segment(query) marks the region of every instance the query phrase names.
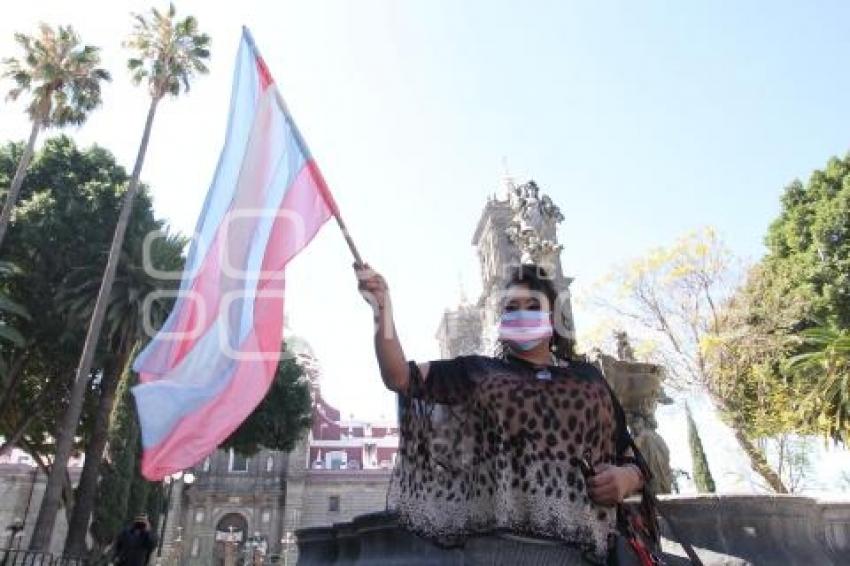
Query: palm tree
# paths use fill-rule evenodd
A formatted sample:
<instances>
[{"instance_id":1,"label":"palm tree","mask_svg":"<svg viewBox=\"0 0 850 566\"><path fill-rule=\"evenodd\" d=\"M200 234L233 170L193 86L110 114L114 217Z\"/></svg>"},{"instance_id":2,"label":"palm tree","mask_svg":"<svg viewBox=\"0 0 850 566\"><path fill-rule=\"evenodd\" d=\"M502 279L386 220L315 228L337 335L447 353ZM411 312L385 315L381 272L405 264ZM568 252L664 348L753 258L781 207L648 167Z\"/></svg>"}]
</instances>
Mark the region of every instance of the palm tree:
<instances>
[{"instance_id":1,"label":"palm tree","mask_svg":"<svg viewBox=\"0 0 850 566\"><path fill-rule=\"evenodd\" d=\"M15 34L15 39L25 52L22 59L8 58L1 61L5 68L1 76L12 80L16 85L8 92L7 99L16 100L26 92L31 93L31 99L27 107L32 126L28 143L20 160L0 215L0 245L3 240L32 156L37 137L41 129L83 124L89 113L101 104L101 82L111 80L109 73L98 66L100 62L99 48L81 44L80 39L71 26L59 26L56 30L42 22L39 35Z\"/></svg>"},{"instance_id":2,"label":"palm tree","mask_svg":"<svg viewBox=\"0 0 850 566\"><path fill-rule=\"evenodd\" d=\"M159 291L168 290L174 288L174 281L154 277L146 270L139 245L130 255L125 252L118 271L106 313L103 332L104 338L101 342L99 397L93 425L86 447L84 466L79 480L65 544L65 556L84 557L86 536L96 496L101 462L107 442L109 418L115 402L116 390L122 374L126 371L131 354L147 336L144 326L145 319L156 328L164 322L173 302L160 295L160 299L148 302L146 298ZM100 286L100 274L89 268L83 268L69 276L67 289L59 298L69 315L80 320L90 320L95 297ZM183 268L182 251L187 240L180 236L168 235L153 241L150 252L151 261L159 270L178 271Z\"/></svg>"},{"instance_id":3,"label":"palm tree","mask_svg":"<svg viewBox=\"0 0 850 566\"><path fill-rule=\"evenodd\" d=\"M152 8L150 18L135 14L134 30L125 45L135 52L128 64L134 83L147 85L151 99L143 134L131 178L126 192L81 356L75 375L68 406L57 434L55 459L47 483L30 545L31 550L43 551L48 548L57 512L60 504L61 484L67 465L82 408L96 348L104 320L131 211L139 186L139 179L157 106L166 95L177 96L190 87L190 80L194 75L208 72L205 62L209 57L209 36L198 31L197 21L192 15L178 20L173 3L165 14Z\"/></svg>"},{"instance_id":4,"label":"palm tree","mask_svg":"<svg viewBox=\"0 0 850 566\"><path fill-rule=\"evenodd\" d=\"M800 332L799 336L809 351L793 357L787 361L787 369L792 373L804 379L812 380L816 383L809 393L800 401L800 415L804 424L823 431L835 441L846 445L850 444L850 329L839 328L832 324L824 324Z\"/></svg>"}]
</instances>

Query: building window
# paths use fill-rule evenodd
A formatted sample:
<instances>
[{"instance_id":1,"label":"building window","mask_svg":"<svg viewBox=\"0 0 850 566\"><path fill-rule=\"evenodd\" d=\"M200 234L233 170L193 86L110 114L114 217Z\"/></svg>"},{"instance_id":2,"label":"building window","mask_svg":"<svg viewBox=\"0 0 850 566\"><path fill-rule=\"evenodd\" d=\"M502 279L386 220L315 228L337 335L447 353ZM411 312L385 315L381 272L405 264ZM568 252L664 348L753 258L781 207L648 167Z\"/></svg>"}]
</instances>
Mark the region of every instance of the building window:
<instances>
[{"instance_id":1,"label":"building window","mask_svg":"<svg viewBox=\"0 0 850 566\"><path fill-rule=\"evenodd\" d=\"M368 468L372 469L377 467L377 447L376 443L372 442L366 442L365 445L365 451L364 468Z\"/></svg>"},{"instance_id":2,"label":"building window","mask_svg":"<svg viewBox=\"0 0 850 566\"><path fill-rule=\"evenodd\" d=\"M200 509L196 511L195 516L195 522L198 523L202 523L204 520L204 510Z\"/></svg>"},{"instance_id":3,"label":"building window","mask_svg":"<svg viewBox=\"0 0 850 566\"><path fill-rule=\"evenodd\" d=\"M269 523L271 519L271 512L268 510L264 510L262 513L262 522L265 523Z\"/></svg>"},{"instance_id":4,"label":"building window","mask_svg":"<svg viewBox=\"0 0 850 566\"><path fill-rule=\"evenodd\" d=\"M336 495L331 495L333 496L329 496L329 500L328 509L329 512L340 512L340 496Z\"/></svg>"},{"instance_id":5,"label":"building window","mask_svg":"<svg viewBox=\"0 0 850 566\"><path fill-rule=\"evenodd\" d=\"M268 456L266 462L266 472L272 472L274 468L274 459L272 456Z\"/></svg>"},{"instance_id":6,"label":"building window","mask_svg":"<svg viewBox=\"0 0 850 566\"><path fill-rule=\"evenodd\" d=\"M211 464L210 457L208 457L204 459L203 466L203 472L209 472L211 468Z\"/></svg>"},{"instance_id":7,"label":"building window","mask_svg":"<svg viewBox=\"0 0 850 566\"><path fill-rule=\"evenodd\" d=\"M194 537L192 542L191 551L191 556L194 557L198 557L200 553L200 540L198 537Z\"/></svg>"},{"instance_id":8,"label":"building window","mask_svg":"<svg viewBox=\"0 0 850 566\"><path fill-rule=\"evenodd\" d=\"M248 472L248 458L231 448L229 456L229 472Z\"/></svg>"},{"instance_id":9,"label":"building window","mask_svg":"<svg viewBox=\"0 0 850 566\"><path fill-rule=\"evenodd\" d=\"M325 468L335 470L346 469L347 457L347 453L343 451L331 451L326 454L325 459Z\"/></svg>"}]
</instances>

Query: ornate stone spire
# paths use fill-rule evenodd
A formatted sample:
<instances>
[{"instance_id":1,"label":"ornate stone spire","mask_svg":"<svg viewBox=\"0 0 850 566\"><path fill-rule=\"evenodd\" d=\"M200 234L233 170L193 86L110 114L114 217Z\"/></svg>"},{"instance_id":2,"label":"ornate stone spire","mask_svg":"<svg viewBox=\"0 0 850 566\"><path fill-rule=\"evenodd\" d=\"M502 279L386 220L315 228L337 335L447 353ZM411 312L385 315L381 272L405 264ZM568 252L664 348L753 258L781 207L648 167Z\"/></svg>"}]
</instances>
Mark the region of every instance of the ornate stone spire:
<instances>
[{"instance_id":1,"label":"ornate stone spire","mask_svg":"<svg viewBox=\"0 0 850 566\"><path fill-rule=\"evenodd\" d=\"M521 262L551 267L555 265L563 246L557 243L556 234L556 225L564 220L564 216L548 195L541 195L536 183L532 179L525 184L514 187L509 196L512 217L506 229L506 233L510 241L521 251Z\"/></svg>"}]
</instances>

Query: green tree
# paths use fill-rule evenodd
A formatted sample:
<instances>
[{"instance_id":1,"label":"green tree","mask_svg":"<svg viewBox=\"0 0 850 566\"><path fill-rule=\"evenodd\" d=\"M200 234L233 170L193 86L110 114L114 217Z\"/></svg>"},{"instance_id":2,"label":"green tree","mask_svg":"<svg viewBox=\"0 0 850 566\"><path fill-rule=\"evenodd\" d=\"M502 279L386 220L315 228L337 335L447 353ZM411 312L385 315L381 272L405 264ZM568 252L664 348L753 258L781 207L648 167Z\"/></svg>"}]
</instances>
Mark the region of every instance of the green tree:
<instances>
[{"instance_id":1,"label":"green tree","mask_svg":"<svg viewBox=\"0 0 850 566\"><path fill-rule=\"evenodd\" d=\"M788 379L794 384L800 424L802 428L825 434L838 441L847 442L850 380L847 362L847 334L850 329L850 154L841 159L833 156L823 170L814 171L805 185L797 180L787 187L782 197L782 211L770 227L766 239L769 251L762 263L775 293L782 293L788 297L789 309L787 333L792 355L787 365L789 372L777 372L782 379Z\"/></svg>"},{"instance_id":2,"label":"green tree","mask_svg":"<svg viewBox=\"0 0 850 566\"><path fill-rule=\"evenodd\" d=\"M713 478L711 474L697 427L692 415L690 408L686 404L686 414L688 426L688 438L693 468L693 477L697 490L702 493L714 493L716 490Z\"/></svg>"},{"instance_id":3,"label":"green tree","mask_svg":"<svg viewBox=\"0 0 850 566\"><path fill-rule=\"evenodd\" d=\"M107 440L109 416L114 404L117 385L131 358L131 354L146 337L144 325L145 320L157 328L163 323L173 301L150 298L162 296L159 292L173 289L175 282L154 277L146 267L142 240L131 238L137 243L121 262L107 310L98 366L102 368L98 385L99 395L91 429L86 441L85 463L77 486L73 511L65 544L65 554L69 556L84 556L86 551L86 538L95 497L101 461ZM100 285L99 271L86 266L69 275L69 287L58 299L67 303L68 312L82 323L90 319L93 303ZM182 252L186 242L181 236L165 235L153 240L147 253L149 259L158 270L179 271L183 266ZM159 228L158 224L149 228L153 230Z\"/></svg>"},{"instance_id":4,"label":"green tree","mask_svg":"<svg viewBox=\"0 0 850 566\"><path fill-rule=\"evenodd\" d=\"M757 435L802 434L825 434L839 440L844 435L847 387L836 356L841 347L841 334L850 328L850 160L850 156L843 159L832 158L824 169L813 172L806 184L796 180L786 188L781 199L782 211L769 228L766 238L768 253L751 272L746 283L735 294L725 310L729 320L726 331L717 344L716 359L721 395L743 415L750 430ZM816 321L830 320L825 327Z\"/></svg>"},{"instance_id":5,"label":"green tree","mask_svg":"<svg viewBox=\"0 0 850 566\"><path fill-rule=\"evenodd\" d=\"M30 136L24 151L20 158L0 216L0 246L3 241L30 162L33 155L36 140L41 129L83 124L90 112L101 104L101 82L110 80L110 74L98 66L100 62L99 48L81 44L80 38L71 26L60 26L55 29L45 24L41 24L38 35L15 34L15 39L24 52L23 58L8 58L3 60L3 77L12 80L15 86L8 92L8 99L15 100L27 92L32 96L26 109L32 123Z\"/></svg>"},{"instance_id":6,"label":"green tree","mask_svg":"<svg viewBox=\"0 0 850 566\"><path fill-rule=\"evenodd\" d=\"M18 273L17 269L12 263L0 261L0 285L4 285L0 289L0 341L4 341L9 343L14 346L22 347L25 342L23 335L15 327L16 319L22 318L27 319L31 318L26 308L12 300L5 291L5 282L8 278L13 277ZM4 360L0 359L0 374L5 374L7 370Z\"/></svg>"},{"instance_id":7,"label":"green tree","mask_svg":"<svg viewBox=\"0 0 850 566\"><path fill-rule=\"evenodd\" d=\"M209 57L209 36L198 31L197 22L193 16L177 19L175 9L172 4L165 14L153 9L149 20L140 15L135 15L135 28L126 44L136 55L127 61L135 83L147 83L151 100L139 150L114 233L105 269L71 390L68 406L57 434L54 464L49 475L30 544L31 550L44 550L48 547L60 503L61 485L81 414L90 373L111 293L132 209L139 186L139 180L158 103L167 95L176 96L189 87L191 78L198 73L207 73L205 62Z\"/></svg>"},{"instance_id":8,"label":"green tree","mask_svg":"<svg viewBox=\"0 0 850 566\"><path fill-rule=\"evenodd\" d=\"M786 188L781 200L782 210L779 216L770 226L766 239L768 250L763 262L772 286L786 293L797 314L799 326L795 330L814 325L811 321L834 319L837 328L850 328L850 155L843 159L831 158L824 170L814 170L806 186L796 180Z\"/></svg>"},{"instance_id":9,"label":"green tree","mask_svg":"<svg viewBox=\"0 0 850 566\"><path fill-rule=\"evenodd\" d=\"M91 530L96 549L101 549L110 545L126 523L127 515L131 513L129 505L132 487L137 471L141 448L140 443L140 432L130 389L135 382L135 375L129 369L123 372L116 394L119 400L114 406L110 418L107 456L101 464L101 479L98 485L96 502Z\"/></svg>"},{"instance_id":10,"label":"green tree","mask_svg":"<svg viewBox=\"0 0 850 566\"><path fill-rule=\"evenodd\" d=\"M79 354L85 327L70 316L58 298L68 286L68 275L83 266L102 269L105 262L103 251L110 240L127 176L109 152L97 146L81 150L66 136L49 139L36 155L23 185L15 222L8 231L5 259L17 265L17 272L3 280L4 289L10 298L35 315L28 319L18 317L15 324L27 341L21 346L6 342L0 344L0 355L7 363L0 395L0 433L8 440L25 440L30 446L47 448L40 455L44 461L52 460L56 418L67 402L69 374ZM139 194L131 221L133 237L127 243L139 242L135 235L154 222L150 200L144 191ZM23 148L22 144L0 145L0 184L11 177ZM83 412L82 440L89 429L91 404L87 403Z\"/></svg>"},{"instance_id":11,"label":"green tree","mask_svg":"<svg viewBox=\"0 0 850 566\"><path fill-rule=\"evenodd\" d=\"M130 389L137 382L137 376L127 367L123 372L116 391L116 402L110 415L109 421L106 457L99 462L100 475L90 531L94 544L91 555L95 559L103 556L120 532L138 513L147 513L153 530L156 531L164 505L165 494L161 482L148 482L140 473L141 438L135 406Z\"/></svg>"},{"instance_id":12,"label":"green tree","mask_svg":"<svg viewBox=\"0 0 850 566\"><path fill-rule=\"evenodd\" d=\"M36 155L23 186L15 223L10 226L6 256L20 267L3 275L0 280L8 296L35 314L32 318L13 317L27 341L21 346L11 342L0 342L0 357L10 359L0 395L0 432L6 439L5 447L16 445L30 452L43 470L49 474L57 421L68 399L69 371L79 355L85 324L85 308L89 308L98 283L97 274L105 264L104 250L110 241L128 176L107 151L97 147L80 149L66 136L49 139ZM162 226L154 219L149 197L143 189L137 197L122 254L132 259L122 262L107 316L107 329L140 324L140 316L121 316L122 307L128 311L146 290L141 286L145 275L138 266L144 235ZM100 458L94 456L99 419L105 404L104 391L114 367L108 354L120 352L110 337L125 335L125 331L104 333L87 388L80 429L73 450L87 450L89 462L96 465ZM181 244L171 237L153 241L152 260L158 268L179 267ZM12 175L23 144L0 145L0 183ZM74 499L66 472L63 482L62 500L67 515ZM154 302L151 306L163 315L168 306ZM77 502L85 502L83 492L77 491Z\"/></svg>"},{"instance_id":13,"label":"green tree","mask_svg":"<svg viewBox=\"0 0 850 566\"><path fill-rule=\"evenodd\" d=\"M834 440L846 445L850 444L850 329L840 329L833 325L825 325L804 330L800 334L805 351L789 359L787 364L788 370L802 380L811 384L810 390L798 401L799 413L803 421L822 431Z\"/></svg>"},{"instance_id":14,"label":"green tree","mask_svg":"<svg viewBox=\"0 0 850 566\"><path fill-rule=\"evenodd\" d=\"M797 394L794 383L781 377L780 361L791 352L787 329L795 323L786 293L777 293L762 264L758 264L749 271L746 281L724 305L722 313L723 323L721 332L713 338L708 349L715 393L723 399L729 410L738 415L747 435L756 438L774 437L793 431L803 432L798 428L793 403Z\"/></svg>"},{"instance_id":15,"label":"green tree","mask_svg":"<svg viewBox=\"0 0 850 566\"><path fill-rule=\"evenodd\" d=\"M20 319L29 320L30 316L25 307L11 299L7 291L7 281L18 274L19 270L11 263L0 261L0 342L5 343L7 348L21 348L25 346L25 339L16 326ZM0 404L10 393L9 388L11 384L8 379L10 371L9 361L4 354L0 354ZM13 446L20 438L6 438L0 448L0 455Z\"/></svg>"}]
</instances>

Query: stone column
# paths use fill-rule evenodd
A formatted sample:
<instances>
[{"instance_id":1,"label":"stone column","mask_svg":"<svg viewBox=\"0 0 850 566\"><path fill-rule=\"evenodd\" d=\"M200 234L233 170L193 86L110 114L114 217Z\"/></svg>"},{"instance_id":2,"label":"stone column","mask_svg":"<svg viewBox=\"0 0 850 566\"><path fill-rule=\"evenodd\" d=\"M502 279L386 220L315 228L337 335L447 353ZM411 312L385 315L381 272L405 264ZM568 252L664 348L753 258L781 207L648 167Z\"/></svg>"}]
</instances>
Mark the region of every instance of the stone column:
<instances>
[{"instance_id":1,"label":"stone column","mask_svg":"<svg viewBox=\"0 0 850 566\"><path fill-rule=\"evenodd\" d=\"M178 534L182 530L183 508L182 502L184 491L184 482L182 478L176 480L172 479L173 486L170 490L170 499L165 503L168 508L167 521L163 535L163 539L160 543L162 548L161 555L156 562L158 564L168 564L174 548L174 544ZM166 520L166 516L162 515L161 520ZM168 495L170 485L166 490L166 494Z\"/></svg>"},{"instance_id":2,"label":"stone column","mask_svg":"<svg viewBox=\"0 0 850 566\"><path fill-rule=\"evenodd\" d=\"M287 455L287 463L283 515L281 520L282 526L282 534L281 539L294 539L294 534L301 526L301 512L303 508L307 469L308 447L307 434L296 445L294 449ZM279 539L274 546L281 545L281 560L287 564L293 565L297 563L298 557L297 545L292 540L292 544L282 544Z\"/></svg>"}]
</instances>

